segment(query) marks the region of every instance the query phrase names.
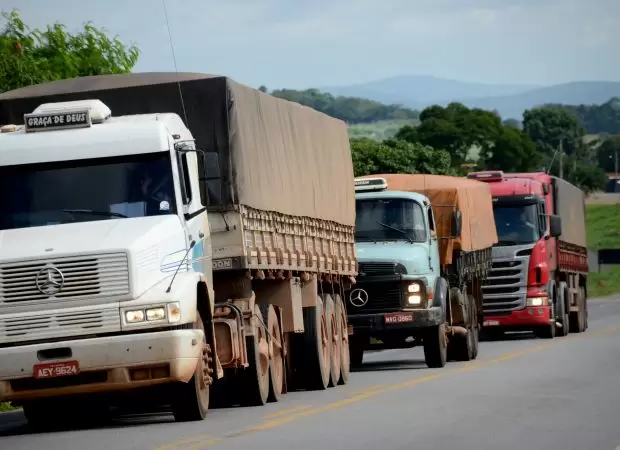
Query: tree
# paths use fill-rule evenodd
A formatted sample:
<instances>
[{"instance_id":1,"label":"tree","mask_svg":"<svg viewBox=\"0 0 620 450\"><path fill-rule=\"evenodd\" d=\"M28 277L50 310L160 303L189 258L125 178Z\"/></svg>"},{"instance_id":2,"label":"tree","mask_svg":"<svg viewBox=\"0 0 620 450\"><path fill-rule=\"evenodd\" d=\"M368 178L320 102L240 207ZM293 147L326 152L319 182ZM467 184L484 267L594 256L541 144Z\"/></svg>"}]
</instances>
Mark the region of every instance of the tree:
<instances>
[{"instance_id":1,"label":"tree","mask_svg":"<svg viewBox=\"0 0 620 450\"><path fill-rule=\"evenodd\" d=\"M502 122L504 126L516 128L521 130L522 126L521 122L516 119L512 118L508 118Z\"/></svg>"},{"instance_id":2,"label":"tree","mask_svg":"<svg viewBox=\"0 0 620 450\"><path fill-rule=\"evenodd\" d=\"M494 147L487 152L482 158L487 169L503 170L511 172L527 172L535 170L540 162L540 155L537 153L535 145L528 136L524 134L521 130L510 126L505 126L494 143Z\"/></svg>"},{"instance_id":3,"label":"tree","mask_svg":"<svg viewBox=\"0 0 620 450\"><path fill-rule=\"evenodd\" d=\"M549 156L554 154L559 148L561 141L564 153L571 155L578 154L584 150L583 139L585 131L576 118L564 109L549 107L526 110L524 114L523 128L525 132L534 142L539 152Z\"/></svg>"},{"instance_id":4,"label":"tree","mask_svg":"<svg viewBox=\"0 0 620 450\"><path fill-rule=\"evenodd\" d=\"M104 30L96 28L89 23L85 25L83 31L76 34L69 33L64 25L56 24L47 26L45 30L30 30L21 19L19 13L15 10L9 13L2 14L5 23L0 35L0 92L39 83L82 76L129 73L137 62L140 53L136 46L125 46L117 37L109 38Z\"/></svg>"},{"instance_id":5,"label":"tree","mask_svg":"<svg viewBox=\"0 0 620 450\"><path fill-rule=\"evenodd\" d=\"M597 148L597 161L599 166L606 172L617 172L620 168L620 136L611 136L604 139Z\"/></svg>"},{"instance_id":6,"label":"tree","mask_svg":"<svg viewBox=\"0 0 620 450\"><path fill-rule=\"evenodd\" d=\"M268 88L266 86L262 85L257 89L260 91L264 93L268 93Z\"/></svg>"},{"instance_id":7,"label":"tree","mask_svg":"<svg viewBox=\"0 0 620 450\"><path fill-rule=\"evenodd\" d=\"M572 114L586 130L588 133L595 134L607 133L610 134L620 134L620 98L615 97L602 104L598 105L571 105L553 104L544 106L562 109Z\"/></svg>"},{"instance_id":8,"label":"tree","mask_svg":"<svg viewBox=\"0 0 620 450\"><path fill-rule=\"evenodd\" d=\"M351 139L351 149L355 176L377 173L423 173L449 175L454 174L451 164L450 156L446 151L434 149L430 147L399 140L387 140L381 143L369 138Z\"/></svg>"},{"instance_id":9,"label":"tree","mask_svg":"<svg viewBox=\"0 0 620 450\"><path fill-rule=\"evenodd\" d=\"M564 156L563 167L563 178L573 184L577 186L585 192L588 193L605 189L607 181L607 177L603 169L594 164L589 164L574 156ZM559 177L559 160L556 156L551 166L550 173Z\"/></svg>"}]
</instances>

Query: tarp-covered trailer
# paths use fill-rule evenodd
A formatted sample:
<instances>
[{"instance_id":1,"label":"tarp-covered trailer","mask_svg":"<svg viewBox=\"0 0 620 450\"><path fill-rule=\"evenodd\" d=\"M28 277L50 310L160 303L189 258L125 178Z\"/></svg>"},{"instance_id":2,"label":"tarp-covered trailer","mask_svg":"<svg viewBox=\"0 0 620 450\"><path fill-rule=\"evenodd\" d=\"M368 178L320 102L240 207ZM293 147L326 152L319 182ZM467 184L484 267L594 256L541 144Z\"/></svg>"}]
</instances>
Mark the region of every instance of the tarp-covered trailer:
<instances>
[{"instance_id":1,"label":"tarp-covered trailer","mask_svg":"<svg viewBox=\"0 0 620 450\"><path fill-rule=\"evenodd\" d=\"M347 381L349 370L347 326L341 293L355 282L356 264L354 241L355 199L352 164L347 127L344 122L305 106L266 94L225 77L193 73L138 73L77 78L27 87L0 95L0 124L22 124L24 115L44 103L97 99L106 104L115 116L157 113L176 113L186 122L204 156L199 165L200 176L207 180L208 211L212 241L214 286L216 302L214 323L218 340L218 356L227 374L233 379L235 370L253 364L244 350L260 338L256 318L262 315L272 325L261 308L268 304L277 307L280 326L288 346L287 352L270 350L270 358L281 358L285 354L288 383L281 372L271 389L274 399L292 381L304 388L323 388ZM254 381L260 384L259 400L264 403L269 387L269 374L259 373ZM245 324L246 343L238 343L234 324L240 321Z\"/></svg>"}]
</instances>

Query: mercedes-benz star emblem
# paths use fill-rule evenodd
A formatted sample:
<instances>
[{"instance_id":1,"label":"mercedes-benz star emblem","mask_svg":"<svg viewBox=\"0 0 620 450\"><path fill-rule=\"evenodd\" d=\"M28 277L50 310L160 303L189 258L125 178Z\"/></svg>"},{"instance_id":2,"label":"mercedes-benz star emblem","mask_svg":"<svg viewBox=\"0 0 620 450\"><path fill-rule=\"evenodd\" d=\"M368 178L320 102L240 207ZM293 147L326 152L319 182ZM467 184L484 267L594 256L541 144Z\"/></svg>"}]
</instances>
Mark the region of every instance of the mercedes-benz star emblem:
<instances>
[{"instance_id":1,"label":"mercedes-benz star emblem","mask_svg":"<svg viewBox=\"0 0 620 450\"><path fill-rule=\"evenodd\" d=\"M354 306L360 308L364 306L368 303L369 297L368 293L362 289L354 289L350 294L349 299L350 303Z\"/></svg>"},{"instance_id":2,"label":"mercedes-benz star emblem","mask_svg":"<svg viewBox=\"0 0 620 450\"><path fill-rule=\"evenodd\" d=\"M36 276L36 286L39 291L40 292L45 295L52 296L58 293L62 290L65 281L63 273L59 269L52 265L48 265L39 271Z\"/></svg>"}]
</instances>

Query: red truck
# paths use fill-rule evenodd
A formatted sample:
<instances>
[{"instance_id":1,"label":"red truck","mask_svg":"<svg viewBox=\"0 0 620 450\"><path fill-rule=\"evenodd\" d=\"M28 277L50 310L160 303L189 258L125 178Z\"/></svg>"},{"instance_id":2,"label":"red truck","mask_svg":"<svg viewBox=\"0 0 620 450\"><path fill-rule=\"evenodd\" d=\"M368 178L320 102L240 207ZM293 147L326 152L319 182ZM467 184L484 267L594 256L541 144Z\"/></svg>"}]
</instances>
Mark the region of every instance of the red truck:
<instances>
[{"instance_id":1,"label":"red truck","mask_svg":"<svg viewBox=\"0 0 620 450\"><path fill-rule=\"evenodd\" d=\"M579 333L587 329L587 292L588 258L586 243L585 196L580 189L562 179L543 173L505 173L501 171L470 172L466 177L490 183L498 242L492 249L493 266L483 288L484 332L497 336L506 331L533 331L538 337L549 339L559 336L566 336L569 331Z\"/></svg>"}]
</instances>

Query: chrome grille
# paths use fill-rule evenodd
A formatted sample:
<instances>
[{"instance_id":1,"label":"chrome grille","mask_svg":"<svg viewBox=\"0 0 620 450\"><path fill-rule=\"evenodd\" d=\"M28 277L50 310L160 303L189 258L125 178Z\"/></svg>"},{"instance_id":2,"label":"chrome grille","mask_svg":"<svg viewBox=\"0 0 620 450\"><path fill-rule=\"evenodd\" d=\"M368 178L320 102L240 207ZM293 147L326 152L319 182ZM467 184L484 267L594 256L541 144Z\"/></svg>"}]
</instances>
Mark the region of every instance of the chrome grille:
<instances>
[{"instance_id":1,"label":"chrome grille","mask_svg":"<svg viewBox=\"0 0 620 450\"><path fill-rule=\"evenodd\" d=\"M529 257L505 260L494 260L488 276L484 283L483 290L483 309L484 313L489 313L506 312L521 309L525 306L527 274L527 270Z\"/></svg>"},{"instance_id":2,"label":"chrome grille","mask_svg":"<svg viewBox=\"0 0 620 450\"><path fill-rule=\"evenodd\" d=\"M59 301L76 299L82 297L94 298L129 294L129 276L127 255L123 253L107 254L46 259L29 262L7 263L0 265L0 303L9 304L46 300ZM37 278L42 276L45 268L55 268L63 275L64 282L61 290L53 295L48 295L40 291L37 285Z\"/></svg>"},{"instance_id":3,"label":"chrome grille","mask_svg":"<svg viewBox=\"0 0 620 450\"><path fill-rule=\"evenodd\" d=\"M120 313L118 307L104 310L75 311L52 314L22 314L8 315L0 319L0 340L3 344L19 342L79 336L90 334L97 334L119 332L121 326Z\"/></svg>"}]
</instances>

